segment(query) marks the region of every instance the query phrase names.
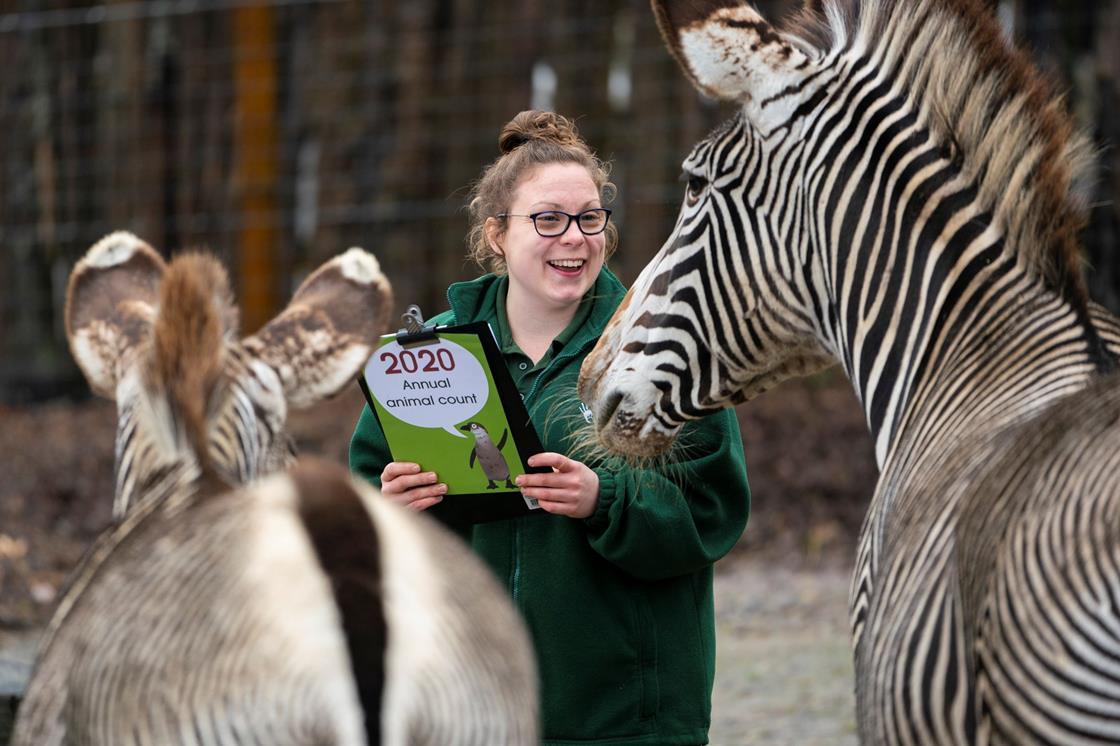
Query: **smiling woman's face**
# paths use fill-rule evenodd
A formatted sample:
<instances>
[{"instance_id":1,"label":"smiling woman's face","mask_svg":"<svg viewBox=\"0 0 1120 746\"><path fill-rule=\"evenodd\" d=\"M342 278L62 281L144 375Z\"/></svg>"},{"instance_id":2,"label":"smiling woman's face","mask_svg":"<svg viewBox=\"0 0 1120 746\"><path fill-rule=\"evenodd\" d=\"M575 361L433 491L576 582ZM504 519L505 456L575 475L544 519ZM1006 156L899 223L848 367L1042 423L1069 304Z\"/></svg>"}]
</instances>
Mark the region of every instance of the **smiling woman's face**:
<instances>
[{"instance_id":1,"label":"smiling woman's face","mask_svg":"<svg viewBox=\"0 0 1120 746\"><path fill-rule=\"evenodd\" d=\"M507 303L521 311L539 310L553 312L575 309L583 296L593 285L604 263L606 234L584 235L573 220L564 233L553 237L540 237L529 218L517 217L550 210L576 214L588 209L601 207L599 192L585 167L575 163L553 163L540 166L528 171L516 190L509 208L504 232L498 232L496 220L488 236L492 249L505 257L510 285Z\"/></svg>"}]
</instances>

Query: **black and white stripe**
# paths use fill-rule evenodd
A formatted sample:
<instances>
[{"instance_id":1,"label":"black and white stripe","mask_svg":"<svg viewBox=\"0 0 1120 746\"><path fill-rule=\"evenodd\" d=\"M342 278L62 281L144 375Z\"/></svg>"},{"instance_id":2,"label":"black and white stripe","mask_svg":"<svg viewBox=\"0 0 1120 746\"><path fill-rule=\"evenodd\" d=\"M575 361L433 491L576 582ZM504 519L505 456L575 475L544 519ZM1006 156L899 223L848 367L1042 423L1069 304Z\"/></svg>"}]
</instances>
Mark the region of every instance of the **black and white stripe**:
<instances>
[{"instance_id":1,"label":"black and white stripe","mask_svg":"<svg viewBox=\"0 0 1120 746\"><path fill-rule=\"evenodd\" d=\"M717 1L705 4L654 2L666 41L698 88L743 103L742 114L699 144L683 163L689 186L675 231L641 276L582 371L581 394L596 412L601 442L625 453L645 455L664 449L684 421L751 398L784 378L839 361L863 404L881 473L862 533L850 595L859 729L868 743L1114 743L1120 740L1120 409L1118 320L1086 300L1070 254L1078 208L1070 190L1081 147L1037 83L1003 45L990 19L965 0L824 2L827 18L805 21L785 33L769 28L751 8Z\"/></svg>"}]
</instances>

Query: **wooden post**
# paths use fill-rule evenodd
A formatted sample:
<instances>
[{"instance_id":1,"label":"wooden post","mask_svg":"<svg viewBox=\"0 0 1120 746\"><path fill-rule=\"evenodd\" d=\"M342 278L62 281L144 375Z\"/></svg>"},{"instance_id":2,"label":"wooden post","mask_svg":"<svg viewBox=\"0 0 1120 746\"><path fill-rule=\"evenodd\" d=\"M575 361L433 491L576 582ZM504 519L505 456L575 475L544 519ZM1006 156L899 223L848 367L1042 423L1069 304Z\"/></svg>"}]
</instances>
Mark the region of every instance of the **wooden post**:
<instances>
[{"instance_id":1,"label":"wooden post","mask_svg":"<svg viewBox=\"0 0 1120 746\"><path fill-rule=\"evenodd\" d=\"M234 68L235 100L235 184L240 195L241 221L238 262L243 331L252 332L259 328L276 311L278 246L278 206L277 202L278 152L276 31L273 9L261 1L240 7L233 11L235 50Z\"/></svg>"}]
</instances>

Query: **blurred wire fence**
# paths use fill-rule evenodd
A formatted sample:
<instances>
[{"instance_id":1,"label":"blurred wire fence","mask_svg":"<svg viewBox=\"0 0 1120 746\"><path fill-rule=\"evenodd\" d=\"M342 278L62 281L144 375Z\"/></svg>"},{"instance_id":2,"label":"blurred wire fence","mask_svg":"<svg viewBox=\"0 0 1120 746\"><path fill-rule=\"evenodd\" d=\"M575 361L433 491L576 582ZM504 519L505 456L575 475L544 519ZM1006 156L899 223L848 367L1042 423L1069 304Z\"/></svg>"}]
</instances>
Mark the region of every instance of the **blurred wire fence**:
<instances>
[{"instance_id":1,"label":"blurred wire fence","mask_svg":"<svg viewBox=\"0 0 1120 746\"><path fill-rule=\"evenodd\" d=\"M681 198L680 162L693 143L730 114L729 108L700 100L665 52L645 0L367 0L81 0L0 0L0 401L20 402L84 390L66 350L61 311L69 269L87 247L110 230L129 229L165 252L205 245L227 262L238 289L246 332L275 311L306 272L334 253L356 244L375 251L394 284L400 307L415 302L429 312L443 309L446 284L477 272L464 261L465 189L495 155L499 128L522 108L551 108L578 119L582 133L604 158L612 159L620 196L613 206L624 237L613 267L629 282L670 231ZM1120 261L1117 257L1120 118L1120 2L1016 0L998 6L1006 28L1038 51L1038 60L1065 82L1074 111L1102 146L1091 224L1085 232L1091 284L1098 299L1120 311ZM796 3L770 0L763 8L779 15Z\"/></svg>"}]
</instances>

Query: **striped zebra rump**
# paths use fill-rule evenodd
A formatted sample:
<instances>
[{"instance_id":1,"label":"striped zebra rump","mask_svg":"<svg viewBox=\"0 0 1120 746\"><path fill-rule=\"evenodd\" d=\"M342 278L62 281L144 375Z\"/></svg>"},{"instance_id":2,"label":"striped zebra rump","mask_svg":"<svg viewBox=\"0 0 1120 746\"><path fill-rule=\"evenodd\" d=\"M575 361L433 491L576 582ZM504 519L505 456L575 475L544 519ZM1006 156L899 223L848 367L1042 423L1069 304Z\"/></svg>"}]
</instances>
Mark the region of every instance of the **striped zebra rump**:
<instances>
[{"instance_id":1,"label":"striped zebra rump","mask_svg":"<svg viewBox=\"0 0 1120 746\"><path fill-rule=\"evenodd\" d=\"M530 744L535 742L535 674L523 626L495 583L460 541L380 500L372 489L351 481L343 468L304 458L287 474L270 476L238 491L188 496L165 510L157 507L112 534L113 549L83 571L97 577L75 598L67 598L67 617L40 658L36 668L61 674L67 695L53 699L36 722L23 722L14 744L68 743L61 735L81 723L79 743L119 745L141 732L148 743L237 744ZM36 680L26 699L33 703L48 680Z\"/></svg>"},{"instance_id":2,"label":"striped zebra rump","mask_svg":"<svg viewBox=\"0 0 1120 746\"><path fill-rule=\"evenodd\" d=\"M191 495L157 506L114 530L99 562L85 564L81 571L89 578L79 594L66 596L67 613L37 662L37 671L64 671L65 689L45 713L35 706L42 696L37 676L29 689L15 744L65 743L116 744L129 742L136 733L150 743L243 744L366 743L365 726L330 581L318 564L310 534L299 518L299 495L291 477L272 477L244 490Z\"/></svg>"},{"instance_id":3,"label":"striped zebra rump","mask_svg":"<svg viewBox=\"0 0 1120 746\"><path fill-rule=\"evenodd\" d=\"M429 521L374 497L374 491L350 480L341 469L304 459L291 473L300 493L300 511L320 562L329 577L342 620L371 744L536 744L536 668L527 631L499 584L463 542ZM372 618L383 620L384 628L371 629ZM382 571L372 575L367 569L376 562ZM373 729L379 724L381 741Z\"/></svg>"}]
</instances>

